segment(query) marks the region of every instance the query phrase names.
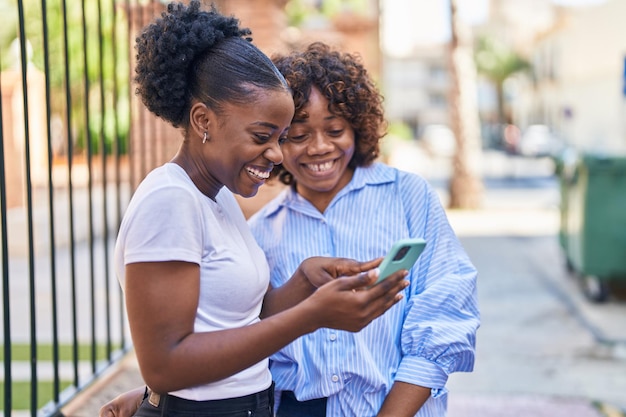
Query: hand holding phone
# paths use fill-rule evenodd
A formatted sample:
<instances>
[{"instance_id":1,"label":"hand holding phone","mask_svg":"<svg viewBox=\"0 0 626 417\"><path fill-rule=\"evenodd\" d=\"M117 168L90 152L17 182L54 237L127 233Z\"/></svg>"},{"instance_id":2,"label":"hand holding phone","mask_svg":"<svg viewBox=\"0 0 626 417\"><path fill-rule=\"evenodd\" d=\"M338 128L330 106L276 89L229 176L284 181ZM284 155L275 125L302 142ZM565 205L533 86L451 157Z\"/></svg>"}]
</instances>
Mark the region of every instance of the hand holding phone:
<instances>
[{"instance_id":1,"label":"hand holding phone","mask_svg":"<svg viewBox=\"0 0 626 417\"><path fill-rule=\"evenodd\" d=\"M413 266L424 249L426 244L426 241L420 238L409 238L396 241L382 262L379 267L379 277L375 284L376 284L383 280L392 274L402 269L408 270Z\"/></svg>"}]
</instances>

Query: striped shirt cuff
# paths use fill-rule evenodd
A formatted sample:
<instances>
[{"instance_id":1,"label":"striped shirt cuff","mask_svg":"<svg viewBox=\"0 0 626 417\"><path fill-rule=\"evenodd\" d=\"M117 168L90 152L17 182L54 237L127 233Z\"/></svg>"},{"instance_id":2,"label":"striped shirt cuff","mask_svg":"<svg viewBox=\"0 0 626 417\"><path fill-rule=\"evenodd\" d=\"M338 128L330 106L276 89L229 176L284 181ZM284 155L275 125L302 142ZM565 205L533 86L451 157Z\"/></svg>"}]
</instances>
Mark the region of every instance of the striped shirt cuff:
<instances>
[{"instance_id":1,"label":"striped shirt cuff","mask_svg":"<svg viewBox=\"0 0 626 417\"><path fill-rule=\"evenodd\" d=\"M396 374L395 380L425 387L439 389L444 387L448 379L448 375L441 366L422 357L414 356L404 356Z\"/></svg>"}]
</instances>

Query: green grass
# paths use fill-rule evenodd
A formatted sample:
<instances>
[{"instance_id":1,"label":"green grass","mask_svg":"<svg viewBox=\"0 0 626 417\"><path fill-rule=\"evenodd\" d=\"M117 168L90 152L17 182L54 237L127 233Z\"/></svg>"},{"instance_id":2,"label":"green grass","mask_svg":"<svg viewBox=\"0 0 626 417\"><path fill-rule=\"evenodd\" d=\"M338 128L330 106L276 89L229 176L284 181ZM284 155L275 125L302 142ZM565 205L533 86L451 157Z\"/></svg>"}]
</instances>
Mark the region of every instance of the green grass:
<instances>
[{"instance_id":1,"label":"green grass","mask_svg":"<svg viewBox=\"0 0 626 417\"><path fill-rule=\"evenodd\" d=\"M11 361L26 361L30 362L30 344L12 344L11 349ZM53 358L53 350L51 344L39 344L37 347L37 361L51 361ZM74 359L73 346L69 344L59 345L59 361L71 361ZM92 358L91 345L85 344L78 345L78 360L88 361ZM106 360L106 346L102 344L96 346L96 360ZM4 345L0 345L0 361L4 361ZM120 348L120 344L113 344L111 348L114 351Z\"/></svg>"},{"instance_id":2,"label":"green grass","mask_svg":"<svg viewBox=\"0 0 626 417\"><path fill-rule=\"evenodd\" d=\"M26 410L30 409L31 393L31 389L30 382L26 381L21 381L12 383L12 410ZM39 381L37 388L38 397L37 408L41 408L46 404L53 399L53 385L52 381ZM67 381L60 381L60 391L62 391L73 383ZM4 410L5 399L3 394L0 398L0 410ZM4 382L0 382L0 390L4 391Z\"/></svg>"},{"instance_id":3,"label":"green grass","mask_svg":"<svg viewBox=\"0 0 626 417\"><path fill-rule=\"evenodd\" d=\"M11 384L12 400L12 410L26 410L30 409L31 393L31 385L29 381L15 381ZM38 409L42 407L53 399L53 381L40 380L37 385L37 405ZM31 348L29 344L11 344L11 362L18 362L20 361L30 363ZM53 360L53 346L50 344L39 344L36 351L37 357L37 362L49 362ZM70 344L64 344L58 346L58 360L72 362L74 358L73 346ZM78 346L78 361L92 361L91 345L87 344L82 344ZM106 360L106 347L103 343L96 346L96 360ZM60 391L72 385L72 381L60 381ZM0 345L0 361L4 362L4 345ZM4 409L5 399L3 394L0 398L0 411ZM112 353L121 348L120 344L113 344L111 347ZM0 380L0 390L4 395L4 390L5 382Z\"/></svg>"}]
</instances>

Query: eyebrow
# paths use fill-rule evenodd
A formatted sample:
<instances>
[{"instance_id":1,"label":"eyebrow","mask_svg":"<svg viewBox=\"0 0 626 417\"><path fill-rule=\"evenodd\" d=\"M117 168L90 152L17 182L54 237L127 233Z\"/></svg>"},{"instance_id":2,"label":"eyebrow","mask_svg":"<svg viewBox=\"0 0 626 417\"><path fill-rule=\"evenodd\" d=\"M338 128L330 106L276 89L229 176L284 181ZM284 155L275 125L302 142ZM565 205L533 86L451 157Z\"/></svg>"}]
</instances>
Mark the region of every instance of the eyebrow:
<instances>
[{"instance_id":1,"label":"eyebrow","mask_svg":"<svg viewBox=\"0 0 626 417\"><path fill-rule=\"evenodd\" d=\"M278 130L279 127L278 126L268 122L257 121L257 122L252 123L252 125L262 126L267 127L274 130Z\"/></svg>"},{"instance_id":2,"label":"eyebrow","mask_svg":"<svg viewBox=\"0 0 626 417\"><path fill-rule=\"evenodd\" d=\"M250 124L256 126L261 126L269 128L273 131L278 131L279 129L279 127L271 123L267 122L257 121ZM282 131L283 133L288 131L290 126L288 126Z\"/></svg>"},{"instance_id":3,"label":"eyebrow","mask_svg":"<svg viewBox=\"0 0 626 417\"><path fill-rule=\"evenodd\" d=\"M305 123L310 117L308 116L304 118L295 118L292 120L292 124L295 123ZM325 121L326 121L339 118L338 116L334 115L331 114L323 119Z\"/></svg>"}]
</instances>

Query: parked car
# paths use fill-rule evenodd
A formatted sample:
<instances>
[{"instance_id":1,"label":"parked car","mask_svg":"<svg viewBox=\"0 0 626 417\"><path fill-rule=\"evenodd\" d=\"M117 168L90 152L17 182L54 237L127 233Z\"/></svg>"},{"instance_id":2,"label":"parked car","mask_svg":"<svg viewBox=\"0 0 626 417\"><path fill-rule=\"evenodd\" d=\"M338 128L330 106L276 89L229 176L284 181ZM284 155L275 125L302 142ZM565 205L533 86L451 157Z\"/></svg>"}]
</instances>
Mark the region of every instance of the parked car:
<instances>
[{"instance_id":1,"label":"parked car","mask_svg":"<svg viewBox=\"0 0 626 417\"><path fill-rule=\"evenodd\" d=\"M564 148L564 142L551 130L549 126L541 124L535 124L527 127L522 134L517 147L517 151L521 156L534 157L557 156Z\"/></svg>"}]
</instances>

